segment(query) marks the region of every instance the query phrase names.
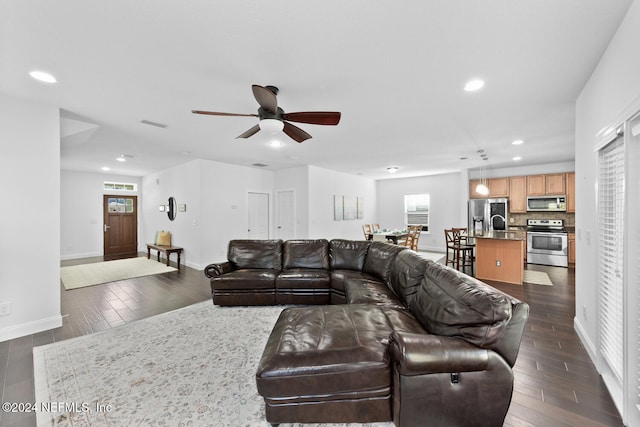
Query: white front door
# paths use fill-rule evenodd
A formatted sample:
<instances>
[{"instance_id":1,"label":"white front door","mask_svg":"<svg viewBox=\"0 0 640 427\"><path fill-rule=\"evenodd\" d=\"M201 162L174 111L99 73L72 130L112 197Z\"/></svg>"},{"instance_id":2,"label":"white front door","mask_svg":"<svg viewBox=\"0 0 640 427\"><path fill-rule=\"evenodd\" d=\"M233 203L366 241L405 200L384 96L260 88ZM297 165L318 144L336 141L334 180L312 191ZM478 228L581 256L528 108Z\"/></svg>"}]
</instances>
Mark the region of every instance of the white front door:
<instances>
[{"instance_id":1,"label":"white front door","mask_svg":"<svg viewBox=\"0 0 640 427\"><path fill-rule=\"evenodd\" d=\"M295 194L294 190L280 190L276 192L275 232L275 237L284 240L294 239L296 231L295 228Z\"/></svg>"},{"instance_id":2,"label":"white front door","mask_svg":"<svg viewBox=\"0 0 640 427\"><path fill-rule=\"evenodd\" d=\"M260 193L250 192L248 195L248 239L269 239L269 193Z\"/></svg>"}]
</instances>

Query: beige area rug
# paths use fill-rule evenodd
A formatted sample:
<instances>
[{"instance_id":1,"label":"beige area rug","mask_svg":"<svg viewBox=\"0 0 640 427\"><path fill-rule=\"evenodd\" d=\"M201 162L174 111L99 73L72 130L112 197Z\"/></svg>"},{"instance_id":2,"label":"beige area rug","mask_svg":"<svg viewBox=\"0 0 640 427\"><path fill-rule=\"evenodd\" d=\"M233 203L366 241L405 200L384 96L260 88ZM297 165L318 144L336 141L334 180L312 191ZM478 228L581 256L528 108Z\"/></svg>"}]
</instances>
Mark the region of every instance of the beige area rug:
<instances>
[{"instance_id":1,"label":"beige area rug","mask_svg":"<svg viewBox=\"0 0 640 427\"><path fill-rule=\"evenodd\" d=\"M268 337L282 307L218 307L208 301L94 334L34 348L35 401L40 402L58 402L56 409L37 413L38 426L173 426L268 427L264 414L264 402L257 392L255 373ZM393 427L392 423L351 424L361 427ZM314 424L314 427L328 427L328 424ZM292 427L291 423L280 427Z\"/></svg>"},{"instance_id":2,"label":"beige area rug","mask_svg":"<svg viewBox=\"0 0 640 427\"><path fill-rule=\"evenodd\" d=\"M524 282L533 284L549 286L554 286L550 279L547 273L538 271L528 270L524 270Z\"/></svg>"},{"instance_id":3,"label":"beige area rug","mask_svg":"<svg viewBox=\"0 0 640 427\"><path fill-rule=\"evenodd\" d=\"M168 267L164 264L155 260L144 257L133 258L95 263L61 267L61 279L66 290L132 278L169 272L177 270L173 267Z\"/></svg>"}]
</instances>

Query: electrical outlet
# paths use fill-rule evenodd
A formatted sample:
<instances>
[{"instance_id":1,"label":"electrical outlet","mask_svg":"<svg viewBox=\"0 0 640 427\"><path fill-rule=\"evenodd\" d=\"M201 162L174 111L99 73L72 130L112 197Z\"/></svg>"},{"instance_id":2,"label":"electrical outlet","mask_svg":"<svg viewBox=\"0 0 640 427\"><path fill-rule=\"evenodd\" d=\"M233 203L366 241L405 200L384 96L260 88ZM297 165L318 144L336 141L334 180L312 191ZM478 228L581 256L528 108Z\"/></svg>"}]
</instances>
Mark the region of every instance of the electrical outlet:
<instances>
[{"instance_id":1,"label":"electrical outlet","mask_svg":"<svg viewBox=\"0 0 640 427\"><path fill-rule=\"evenodd\" d=\"M4 303L0 303L0 316L6 316L11 314L11 303L9 302L2 302Z\"/></svg>"},{"instance_id":2,"label":"electrical outlet","mask_svg":"<svg viewBox=\"0 0 640 427\"><path fill-rule=\"evenodd\" d=\"M500 260L496 260L496 266L499 267L501 266L501 262Z\"/></svg>"}]
</instances>

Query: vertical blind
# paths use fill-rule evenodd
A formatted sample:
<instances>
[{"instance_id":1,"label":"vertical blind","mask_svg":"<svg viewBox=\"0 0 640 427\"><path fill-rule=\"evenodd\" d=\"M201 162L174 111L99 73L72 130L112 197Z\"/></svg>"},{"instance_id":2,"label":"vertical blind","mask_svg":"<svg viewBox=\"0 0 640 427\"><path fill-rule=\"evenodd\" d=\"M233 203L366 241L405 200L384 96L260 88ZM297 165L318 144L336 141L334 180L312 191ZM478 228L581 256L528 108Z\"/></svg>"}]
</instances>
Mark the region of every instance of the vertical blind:
<instances>
[{"instance_id":1,"label":"vertical blind","mask_svg":"<svg viewBox=\"0 0 640 427\"><path fill-rule=\"evenodd\" d=\"M600 346L601 354L620 383L622 383L624 368L624 276L624 189L625 185L624 174L624 138L620 134L616 139L601 149L598 154L598 216L599 250L600 318Z\"/></svg>"}]
</instances>

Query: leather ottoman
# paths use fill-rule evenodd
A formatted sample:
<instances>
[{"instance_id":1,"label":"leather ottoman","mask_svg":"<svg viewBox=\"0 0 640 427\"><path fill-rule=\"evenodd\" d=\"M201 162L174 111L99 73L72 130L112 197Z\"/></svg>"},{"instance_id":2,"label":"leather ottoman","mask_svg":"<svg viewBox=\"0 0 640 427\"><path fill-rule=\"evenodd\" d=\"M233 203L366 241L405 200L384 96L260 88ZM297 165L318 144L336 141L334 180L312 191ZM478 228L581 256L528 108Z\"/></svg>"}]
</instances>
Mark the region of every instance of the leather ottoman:
<instances>
[{"instance_id":1,"label":"leather ottoman","mask_svg":"<svg viewBox=\"0 0 640 427\"><path fill-rule=\"evenodd\" d=\"M394 331L425 333L419 323L406 311L355 304L288 308L283 310L270 335L256 373L258 393L265 398L266 419L269 423L363 422L392 421L392 402L391 391L392 377L388 349L389 335Z\"/></svg>"}]
</instances>

